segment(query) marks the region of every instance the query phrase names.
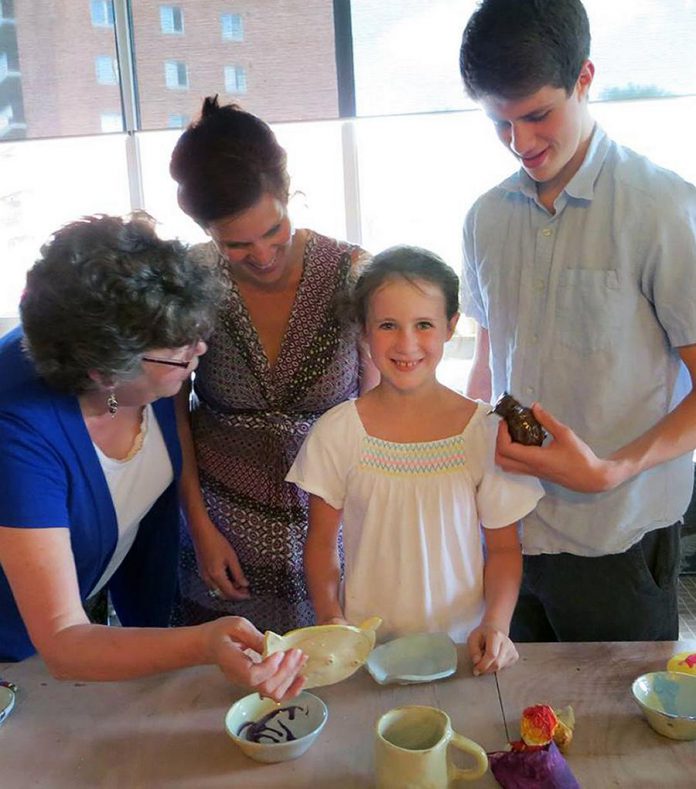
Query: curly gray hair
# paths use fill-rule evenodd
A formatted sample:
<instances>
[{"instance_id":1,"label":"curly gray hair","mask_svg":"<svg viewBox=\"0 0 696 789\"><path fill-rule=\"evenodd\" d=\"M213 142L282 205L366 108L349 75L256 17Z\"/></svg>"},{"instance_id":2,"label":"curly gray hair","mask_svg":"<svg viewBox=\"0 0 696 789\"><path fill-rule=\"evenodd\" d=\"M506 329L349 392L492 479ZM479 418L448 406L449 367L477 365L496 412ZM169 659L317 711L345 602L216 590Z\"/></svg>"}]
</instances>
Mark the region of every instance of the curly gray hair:
<instances>
[{"instance_id":1,"label":"curly gray hair","mask_svg":"<svg viewBox=\"0 0 696 789\"><path fill-rule=\"evenodd\" d=\"M40 257L28 273L26 287L20 306L25 348L42 378L59 390L79 394L94 387L90 374L96 372L104 380L115 382L134 378L142 372L140 356L150 348L180 348L210 335L224 289L218 272L189 259L186 246L178 241L163 240L157 237L152 218L142 213L126 219L102 215L85 217L62 228L41 248Z\"/></svg>"}]
</instances>

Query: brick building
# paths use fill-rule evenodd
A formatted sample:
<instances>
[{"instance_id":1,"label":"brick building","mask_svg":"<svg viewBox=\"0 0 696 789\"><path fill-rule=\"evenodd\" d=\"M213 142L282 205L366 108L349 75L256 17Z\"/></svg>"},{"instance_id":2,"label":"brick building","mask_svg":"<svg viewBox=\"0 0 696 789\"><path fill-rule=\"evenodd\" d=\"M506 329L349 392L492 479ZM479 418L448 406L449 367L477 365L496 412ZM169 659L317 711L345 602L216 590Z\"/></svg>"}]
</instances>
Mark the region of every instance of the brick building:
<instances>
[{"instance_id":1,"label":"brick building","mask_svg":"<svg viewBox=\"0 0 696 789\"><path fill-rule=\"evenodd\" d=\"M135 0L131 2L138 96L143 130L182 126L197 115L203 96L219 92L222 102L235 101L270 121L333 118L339 113L334 46L333 3L329 0L180 0L173 2ZM0 0L7 22L0 27L0 74L13 72L0 82L0 114L6 106L14 124L7 120L5 138L78 135L121 130L121 107L112 0Z\"/></svg>"}]
</instances>

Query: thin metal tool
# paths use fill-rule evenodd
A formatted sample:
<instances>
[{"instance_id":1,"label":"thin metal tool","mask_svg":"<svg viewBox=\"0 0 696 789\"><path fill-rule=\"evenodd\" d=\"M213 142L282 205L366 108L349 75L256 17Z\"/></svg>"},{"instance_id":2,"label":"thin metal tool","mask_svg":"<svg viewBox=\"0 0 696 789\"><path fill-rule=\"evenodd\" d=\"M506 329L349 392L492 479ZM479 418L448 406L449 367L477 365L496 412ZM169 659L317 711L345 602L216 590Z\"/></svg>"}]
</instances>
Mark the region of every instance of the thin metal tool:
<instances>
[{"instance_id":1,"label":"thin metal tool","mask_svg":"<svg viewBox=\"0 0 696 789\"><path fill-rule=\"evenodd\" d=\"M502 697L498 680L497 672L494 672L495 681L498 698L505 731L506 739L507 743L511 742L504 708Z\"/></svg>"}]
</instances>

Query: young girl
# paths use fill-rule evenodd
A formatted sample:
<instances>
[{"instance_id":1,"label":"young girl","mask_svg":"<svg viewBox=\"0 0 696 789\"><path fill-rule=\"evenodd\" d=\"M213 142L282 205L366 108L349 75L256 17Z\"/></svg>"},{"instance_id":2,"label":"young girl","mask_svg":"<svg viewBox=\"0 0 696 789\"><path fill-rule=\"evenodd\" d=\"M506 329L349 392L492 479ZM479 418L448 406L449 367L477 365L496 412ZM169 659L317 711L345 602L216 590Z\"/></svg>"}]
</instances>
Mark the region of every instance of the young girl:
<instances>
[{"instance_id":1,"label":"young girl","mask_svg":"<svg viewBox=\"0 0 696 789\"><path fill-rule=\"evenodd\" d=\"M476 674L494 671L517 660L517 651L507 635L519 588L522 560L515 522L532 510L544 492L536 479L504 473L493 464L498 417L489 414L491 406L467 399L438 382L435 371L458 320L458 277L436 254L414 247L398 246L378 254L359 276L354 295L356 312L370 355L382 377L379 385L360 398L342 403L321 417L310 432L286 479L310 493L309 533L305 549L305 572L318 623L357 622L377 614L383 619L380 636L392 637L408 633L445 631L457 642L467 641ZM341 604L338 538L341 521L344 527L345 577Z\"/></svg>"}]
</instances>

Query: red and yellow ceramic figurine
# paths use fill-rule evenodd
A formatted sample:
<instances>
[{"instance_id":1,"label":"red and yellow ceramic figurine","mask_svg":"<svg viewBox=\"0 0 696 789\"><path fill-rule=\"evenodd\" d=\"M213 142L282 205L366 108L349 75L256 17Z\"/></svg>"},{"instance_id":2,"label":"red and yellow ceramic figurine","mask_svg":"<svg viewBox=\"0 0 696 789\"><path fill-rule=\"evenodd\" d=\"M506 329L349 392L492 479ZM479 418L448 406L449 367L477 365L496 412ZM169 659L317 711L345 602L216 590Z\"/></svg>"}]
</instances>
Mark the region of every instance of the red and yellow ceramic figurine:
<instances>
[{"instance_id":1,"label":"red and yellow ceramic figurine","mask_svg":"<svg viewBox=\"0 0 696 789\"><path fill-rule=\"evenodd\" d=\"M692 652L682 652L673 656L667 663L667 670L689 674L696 675L696 653Z\"/></svg>"},{"instance_id":2,"label":"red and yellow ceramic figurine","mask_svg":"<svg viewBox=\"0 0 696 789\"><path fill-rule=\"evenodd\" d=\"M569 706L557 713L549 705L542 704L527 707L523 712L520 724L520 732L523 743L527 746L547 746L551 741L555 742L561 752L565 753L572 739L575 721L573 708Z\"/></svg>"},{"instance_id":3,"label":"red and yellow ceramic figurine","mask_svg":"<svg viewBox=\"0 0 696 789\"><path fill-rule=\"evenodd\" d=\"M520 724L521 739L510 743L510 750L491 753L489 759L491 770L498 783L505 789L537 789L541 786L556 789L579 789L579 785L561 751L565 753L572 739L575 721L573 709L569 706L560 711L555 711L550 705L540 704L524 708Z\"/></svg>"}]
</instances>

